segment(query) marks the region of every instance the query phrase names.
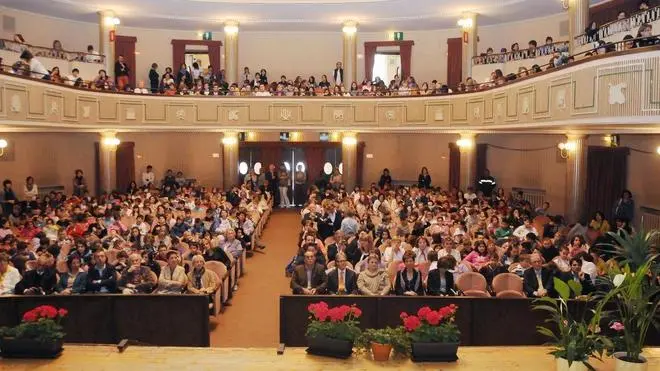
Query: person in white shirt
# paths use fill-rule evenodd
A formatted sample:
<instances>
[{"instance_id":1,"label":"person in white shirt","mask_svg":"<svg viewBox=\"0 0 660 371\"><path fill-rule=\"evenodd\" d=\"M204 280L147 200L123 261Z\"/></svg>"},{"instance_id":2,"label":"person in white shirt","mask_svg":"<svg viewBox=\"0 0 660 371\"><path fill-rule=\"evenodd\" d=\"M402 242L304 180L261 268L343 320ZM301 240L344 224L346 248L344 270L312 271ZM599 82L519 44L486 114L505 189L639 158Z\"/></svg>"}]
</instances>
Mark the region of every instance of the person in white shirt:
<instances>
[{"instance_id":1,"label":"person in white shirt","mask_svg":"<svg viewBox=\"0 0 660 371\"><path fill-rule=\"evenodd\" d=\"M166 256L167 258L167 265L162 268L155 293L160 294L181 294L185 288L188 280L184 268L179 265L180 259L178 252L174 251L169 251Z\"/></svg>"},{"instance_id":2,"label":"person in white shirt","mask_svg":"<svg viewBox=\"0 0 660 371\"><path fill-rule=\"evenodd\" d=\"M593 262L593 258L590 254L585 252L580 254L577 258L581 258L582 262L581 272L588 274L591 278L592 284L596 284L596 279L598 275L598 270L597 266Z\"/></svg>"},{"instance_id":3,"label":"person in white shirt","mask_svg":"<svg viewBox=\"0 0 660 371\"><path fill-rule=\"evenodd\" d=\"M149 92L145 87L145 83L143 80L139 81L137 89L136 87L133 92L136 94L149 94Z\"/></svg>"},{"instance_id":4,"label":"person in white shirt","mask_svg":"<svg viewBox=\"0 0 660 371\"><path fill-rule=\"evenodd\" d=\"M477 198L477 196L475 192L474 191L473 187L469 186L471 187L468 187L466 193L465 192L464 197L467 201L471 201Z\"/></svg>"},{"instance_id":5,"label":"person in white shirt","mask_svg":"<svg viewBox=\"0 0 660 371\"><path fill-rule=\"evenodd\" d=\"M21 279L20 272L19 274L18 270L9 264L10 258L6 253L0 253L0 295L10 295L14 293L15 286Z\"/></svg>"},{"instance_id":6,"label":"person in white shirt","mask_svg":"<svg viewBox=\"0 0 660 371\"><path fill-rule=\"evenodd\" d=\"M31 175L26 178L26 182L23 188L23 196L25 201L33 201L37 200L39 193L37 185L34 183L34 179Z\"/></svg>"},{"instance_id":7,"label":"person in white shirt","mask_svg":"<svg viewBox=\"0 0 660 371\"><path fill-rule=\"evenodd\" d=\"M264 84L260 84L259 86L259 90L253 95L258 96L271 96L270 92L266 90L266 85Z\"/></svg>"},{"instance_id":8,"label":"person in white shirt","mask_svg":"<svg viewBox=\"0 0 660 371\"><path fill-rule=\"evenodd\" d=\"M78 84L82 83L82 78L80 78L79 73L79 69L76 68L72 69L72 70L70 75L66 76L66 84L67 84L71 86L75 86L78 81Z\"/></svg>"},{"instance_id":9,"label":"person in white shirt","mask_svg":"<svg viewBox=\"0 0 660 371\"><path fill-rule=\"evenodd\" d=\"M431 251L430 246L428 240L425 236L421 236L417 239L416 246L413 250L416 256L415 260L415 264L420 264L425 263L429 261L428 256L429 252Z\"/></svg>"},{"instance_id":10,"label":"person in white shirt","mask_svg":"<svg viewBox=\"0 0 660 371\"><path fill-rule=\"evenodd\" d=\"M153 172L153 168L151 164L146 167L146 171L142 173L142 184L144 187L151 188L153 185L155 181L155 175Z\"/></svg>"},{"instance_id":11,"label":"person in white shirt","mask_svg":"<svg viewBox=\"0 0 660 371\"><path fill-rule=\"evenodd\" d=\"M99 63L100 61L100 57L98 52L93 49L95 48L91 45L88 45L87 49L87 53L84 58L85 62L90 63Z\"/></svg>"},{"instance_id":12,"label":"person in white shirt","mask_svg":"<svg viewBox=\"0 0 660 371\"><path fill-rule=\"evenodd\" d=\"M523 240L528 233L532 233L538 236L538 233L536 229L531 223L530 219L529 218L525 218L524 220L524 224L518 227L514 230L513 235L521 240Z\"/></svg>"},{"instance_id":13,"label":"person in white shirt","mask_svg":"<svg viewBox=\"0 0 660 371\"><path fill-rule=\"evenodd\" d=\"M406 243L398 239L395 239L390 242L390 246L387 247L384 252L382 257L382 261L386 266L393 261L403 261L403 256L406 250Z\"/></svg>"},{"instance_id":14,"label":"person in white shirt","mask_svg":"<svg viewBox=\"0 0 660 371\"><path fill-rule=\"evenodd\" d=\"M438 249L438 257L441 258L445 256L452 256L457 261L455 262L460 262L462 260L460 254L460 252L454 248L454 243L449 237L445 237L442 243L442 249Z\"/></svg>"},{"instance_id":15,"label":"person in white shirt","mask_svg":"<svg viewBox=\"0 0 660 371\"><path fill-rule=\"evenodd\" d=\"M30 66L30 72L32 78L43 79L49 79L49 72L38 59L34 57L32 53L28 50L26 50L21 53L20 58L22 60Z\"/></svg>"}]
</instances>

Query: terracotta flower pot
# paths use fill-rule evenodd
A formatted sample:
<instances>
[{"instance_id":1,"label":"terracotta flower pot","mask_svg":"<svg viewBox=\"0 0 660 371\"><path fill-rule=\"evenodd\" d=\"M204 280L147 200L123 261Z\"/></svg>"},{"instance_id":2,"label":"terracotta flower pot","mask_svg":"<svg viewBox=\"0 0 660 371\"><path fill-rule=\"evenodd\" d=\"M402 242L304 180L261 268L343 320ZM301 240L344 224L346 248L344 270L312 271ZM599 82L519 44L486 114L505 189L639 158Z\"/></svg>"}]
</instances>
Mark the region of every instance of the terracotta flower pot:
<instances>
[{"instance_id":1,"label":"terracotta flower pot","mask_svg":"<svg viewBox=\"0 0 660 371\"><path fill-rule=\"evenodd\" d=\"M581 362L575 361L571 363L570 368L567 360L563 358L558 357L557 359L556 357L556 370L559 371L586 371L589 369L583 364L585 363Z\"/></svg>"},{"instance_id":2,"label":"terracotta flower pot","mask_svg":"<svg viewBox=\"0 0 660 371\"><path fill-rule=\"evenodd\" d=\"M374 361L385 361L389 360L391 351L393 346L389 344L383 344L372 342L371 345L371 349Z\"/></svg>"},{"instance_id":3,"label":"terracotta flower pot","mask_svg":"<svg viewBox=\"0 0 660 371\"><path fill-rule=\"evenodd\" d=\"M612 355L615 359L615 371L646 371L648 368L648 362L643 356L639 356L639 362L630 362L625 360L626 352L617 352Z\"/></svg>"}]
</instances>

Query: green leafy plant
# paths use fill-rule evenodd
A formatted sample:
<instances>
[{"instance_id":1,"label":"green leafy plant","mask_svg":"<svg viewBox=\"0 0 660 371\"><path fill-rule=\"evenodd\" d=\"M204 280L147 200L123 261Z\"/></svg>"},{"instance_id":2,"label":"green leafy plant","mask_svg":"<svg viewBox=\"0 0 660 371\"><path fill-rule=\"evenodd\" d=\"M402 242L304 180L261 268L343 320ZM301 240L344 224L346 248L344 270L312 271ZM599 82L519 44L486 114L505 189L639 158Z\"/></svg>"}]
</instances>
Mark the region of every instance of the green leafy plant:
<instances>
[{"instance_id":1,"label":"green leafy plant","mask_svg":"<svg viewBox=\"0 0 660 371\"><path fill-rule=\"evenodd\" d=\"M619 350L623 348L626 352L625 361L634 362L639 362L639 356L642 351L649 327L653 325L660 330L660 287L657 280L657 276L651 271L651 267L654 263L654 257L651 257L634 271L630 265L625 265L623 269L615 268L611 269L603 280L603 286L609 289L598 292L601 299L596 310L615 321L611 328L622 334L617 341ZM615 303L616 310L605 310L608 303Z\"/></svg>"},{"instance_id":2,"label":"green leafy plant","mask_svg":"<svg viewBox=\"0 0 660 371\"><path fill-rule=\"evenodd\" d=\"M356 341L356 345L359 350L369 350L371 343L387 344L392 346L395 355L408 356L411 350L410 339L404 328L402 327L392 328L388 327L383 329L368 329L364 331Z\"/></svg>"},{"instance_id":3,"label":"green leafy plant","mask_svg":"<svg viewBox=\"0 0 660 371\"><path fill-rule=\"evenodd\" d=\"M419 309L416 315L410 315L403 311L400 316L403 322L403 327L408 334L412 342L456 343L460 342L460 331L455 323L455 317L458 306L451 304L435 311L426 306Z\"/></svg>"},{"instance_id":4,"label":"green leafy plant","mask_svg":"<svg viewBox=\"0 0 660 371\"><path fill-rule=\"evenodd\" d=\"M318 337L323 336L329 338L354 342L360 336L361 332L358 319L362 313L360 309L354 305L352 306L343 305L338 307L331 308L323 301L318 303L313 303L308 306L308 310L310 314L310 322L307 327L306 336L313 337Z\"/></svg>"},{"instance_id":5,"label":"green leafy plant","mask_svg":"<svg viewBox=\"0 0 660 371\"><path fill-rule=\"evenodd\" d=\"M25 313L22 318L22 322L18 325L14 327L4 327L0 328L0 338L32 339L42 342L49 342L63 338L65 334L61 325L61 320L67 315L68 311L62 308L58 309L52 306L43 305L35 308Z\"/></svg>"},{"instance_id":6,"label":"green leafy plant","mask_svg":"<svg viewBox=\"0 0 660 371\"><path fill-rule=\"evenodd\" d=\"M633 235L629 234L625 230L621 230L621 234L608 231L608 235L613 239L615 243L608 244L604 244L605 251L612 253L621 266L629 265L633 271L634 271L649 261L653 261L655 257L651 248L653 241L657 241L660 237L660 231L652 231L647 233L642 230ZM656 273L658 272L658 264L654 262L651 265L650 270Z\"/></svg>"},{"instance_id":7,"label":"green leafy plant","mask_svg":"<svg viewBox=\"0 0 660 371\"><path fill-rule=\"evenodd\" d=\"M554 324L557 329L556 333L550 327L537 326L537 332L552 339L548 344L555 348L549 353L556 357L566 359L570 367L573 362L582 362L589 370L596 370L589 363L589 358L594 357L601 361L603 353L613 345L609 339L601 335L599 325L600 317L597 311L591 311L594 315L589 322L585 322L586 309L576 317L572 316L568 309L567 304L572 292L576 297L581 295L582 289L580 283L572 280L567 283L555 277L554 286L559 295L558 299L546 297L540 298L533 301L533 310L547 312L551 316L544 322ZM589 302L592 298L588 297L585 301Z\"/></svg>"}]
</instances>

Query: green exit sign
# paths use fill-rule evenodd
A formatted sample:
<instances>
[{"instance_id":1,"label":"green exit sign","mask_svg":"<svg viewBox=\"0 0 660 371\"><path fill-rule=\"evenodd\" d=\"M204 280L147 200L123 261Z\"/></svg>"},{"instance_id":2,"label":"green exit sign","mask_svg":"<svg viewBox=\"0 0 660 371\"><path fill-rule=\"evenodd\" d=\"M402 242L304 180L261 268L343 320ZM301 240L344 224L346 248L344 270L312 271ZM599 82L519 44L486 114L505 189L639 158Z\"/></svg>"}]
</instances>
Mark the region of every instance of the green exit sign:
<instances>
[{"instance_id":1,"label":"green exit sign","mask_svg":"<svg viewBox=\"0 0 660 371\"><path fill-rule=\"evenodd\" d=\"M404 38L404 36L403 32L394 32L394 41L402 41Z\"/></svg>"},{"instance_id":2,"label":"green exit sign","mask_svg":"<svg viewBox=\"0 0 660 371\"><path fill-rule=\"evenodd\" d=\"M202 36L202 39L205 40L212 40L212 33L210 32L204 32Z\"/></svg>"}]
</instances>

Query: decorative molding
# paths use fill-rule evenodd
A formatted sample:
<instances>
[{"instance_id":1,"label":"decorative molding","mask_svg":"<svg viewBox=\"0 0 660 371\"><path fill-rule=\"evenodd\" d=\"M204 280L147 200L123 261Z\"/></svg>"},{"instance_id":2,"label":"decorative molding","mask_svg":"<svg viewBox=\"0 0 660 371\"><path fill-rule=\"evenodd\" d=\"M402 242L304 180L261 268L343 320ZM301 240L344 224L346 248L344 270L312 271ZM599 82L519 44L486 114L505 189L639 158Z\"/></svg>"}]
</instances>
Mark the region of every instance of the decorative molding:
<instances>
[{"instance_id":1,"label":"decorative molding","mask_svg":"<svg viewBox=\"0 0 660 371\"><path fill-rule=\"evenodd\" d=\"M51 101L50 110L50 114L53 115L57 114L59 111L59 106L57 102L55 101Z\"/></svg>"},{"instance_id":2,"label":"decorative molding","mask_svg":"<svg viewBox=\"0 0 660 371\"><path fill-rule=\"evenodd\" d=\"M228 113L228 121L238 121L239 119L239 111L237 110L229 110Z\"/></svg>"},{"instance_id":3,"label":"decorative molding","mask_svg":"<svg viewBox=\"0 0 660 371\"><path fill-rule=\"evenodd\" d=\"M529 97L527 96L525 96L522 101L522 107L521 112L522 110L522 114L527 115L530 113L530 104Z\"/></svg>"},{"instance_id":4,"label":"decorative molding","mask_svg":"<svg viewBox=\"0 0 660 371\"><path fill-rule=\"evenodd\" d=\"M290 121L292 117L292 113L291 109L287 108L281 108L280 112L280 116L279 116L282 121Z\"/></svg>"},{"instance_id":5,"label":"decorative molding","mask_svg":"<svg viewBox=\"0 0 660 371\"><path fill-rule=\"evenodd\" d=\"M86 105L82 106L83 113L82 111L82 117L86 119L90 118L91 108L89 105Z\"/></svg>"},{"instance_id":6,"label":"decorative molding","mask_svg":"<svg viewBox=\"0 0 660 371\"><path fill-rule=\"evenodd\" d=\"M473 118L475 119L479 119L481 116L481 112L480 107L476 106L473 109Z\"/></svg>"},{"instance_id":7,"label":"decorative molding","mask_svg":"<svg viewBox=\"0 0 660 371\"><path fill-rule=\"evenodd\" d=\"M560 89L557 91L556 100L556 104L558 109L562 110L566 109L567 106L566 101L566 90L564 89Z\"/></svg>"},{"instance_id":8,"label":"decorative molding","mask_svg":"<svg viewBox=\"0 0 660 371\"><path fill-rule=\"evenodd\" d=\"M126 109L126 120L136 120L136 114L135 109L131 107Z\"/></svg>"},{"instance_id":9,"label":"decorative molding","mask_svg":"<svg viewBox=\"0 0 660 371\"><path fill-rule=\"evenodd\" d=\"M387 121L394 121L396 118L396 112L393 110L387 110L385 113L385 117Z\"/></svg>"},{"instance_id":10,"label":"decorative molding","mask_svg":"<svg viewBox=\"0 0 660 371\"><path fill-rule=\"evenodd\" d=\"M20 113L22 108L21 100L19 96L15 94L11 97L10 109L12 113Z\"/></svg>"},{"instance_id":11,"label":"decorative molding","mask_svg":"<svg viewBox=\"0 0 660 371\"><path fill-rule=\"evenodd\" d=\"M344 110L339 109L335 109L333 112L333 117L334 121L344 121Z\"/></svg>"},{"instance_id":12,"label":"decorative molding","mask_svg":"<svg viewBox=\"0 0 660 371\"><path fill-rule=\"evenodd\" d=\"M436 109L434 113L434 120L437 121L444 121L444 109L440 108L438 109Z\"/></svg>"},{"instance_id":13,"label":"decorative molding","mask_svg":"<svg viewBox=\"0 0 660 371\"><path fill-rule=\"evenodd\" d=\"M624 81L624 83L614 84L608 84L609 93L608 96L608 103L611 105L622 105L626 103L626 97L623 91L627 89L627 85Z\"/></svg>"},{"instance_id":14,"label":"decorative molding","mask_svg":"<svg viewBox=\"0 0 660 371\"><path fill-rule=\"evenodd\" d=\"M181 121L185 120L186 116L186 111L182 108L181 108L177 110L175 114L176 114L176 118L180 121Z\"/></svg>"},{"instance_id":15,"label":"decorative molding","mask_svg":"<svg viewBox=\"0 0 660 371\"><path fill-rule=\"evenodd\" d=\"M503 103L502 102L498 102L496 106L496 116L498 117L502 117L504 113Z\"/></svg>"}]
</instances>

